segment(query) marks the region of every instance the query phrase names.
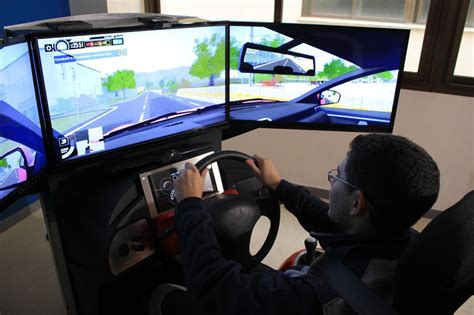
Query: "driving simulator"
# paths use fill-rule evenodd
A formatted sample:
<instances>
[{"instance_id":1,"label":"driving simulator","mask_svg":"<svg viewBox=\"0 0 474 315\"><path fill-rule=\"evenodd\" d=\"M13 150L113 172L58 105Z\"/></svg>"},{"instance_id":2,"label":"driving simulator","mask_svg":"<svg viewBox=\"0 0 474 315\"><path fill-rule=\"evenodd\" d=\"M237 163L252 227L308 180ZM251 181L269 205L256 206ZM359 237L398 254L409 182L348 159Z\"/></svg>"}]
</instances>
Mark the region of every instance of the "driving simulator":
<instances>
[{"instance_id":1,"label":"driving simulator","mask_svg":"<svg viewBox=\"0 0 474 315\"><path fill-rule=\"evenodd\" d=\"M153 288L163 282L184 283L174 222L176 200L173 189L173 181L186 162L192 162L200 169L209 168L204 187L204 199L213 216L220 244L226 257L240 262L244 269L250 269L261 261L271 248L278 232L279 204L270 191L259 183L244 162L249 156L241 152L221 151L222 140L259 127L351 131L373 131L392 132L409 32L398 30L263 23L223 22L180 23L178 18L145 14L138 17L117 18L106 23L96 16L84 21L58 20L6 28L8 39L0 50L0 211L26 193L39 193L64 298L69 314L146 314L148 299ZM269 218L271 227L264 243L254 256L249 251L250 234L261 215ZM235 204L245 204L249 210L245 215L235 209ZM237 232L245 237L235 238Z\"/></svg>"}]
</instances>

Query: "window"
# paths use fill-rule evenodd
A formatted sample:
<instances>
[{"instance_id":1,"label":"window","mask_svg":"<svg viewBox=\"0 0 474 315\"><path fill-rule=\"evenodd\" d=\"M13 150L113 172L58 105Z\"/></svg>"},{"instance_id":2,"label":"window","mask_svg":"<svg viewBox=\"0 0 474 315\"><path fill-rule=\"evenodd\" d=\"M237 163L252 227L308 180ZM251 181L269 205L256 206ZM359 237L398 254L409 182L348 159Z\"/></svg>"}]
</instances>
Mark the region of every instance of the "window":
<instances>
[{"instance_id":1,"label":"window","mask_svg":"<svg viewBox=\"0 0 474 315\"><path fill-rule=\"evenodd\" d=\"M474 18L473 1L470 1L467 17L463 33L455 68L454 73L457 76L474 77Z\"/></svg>"},{"instance_id":2,"label":"window","mask_svg":"<svg viewBox=\"0 0 474 315\"><path fill-rule=\"evenodd\" d=\"M335 1L329 0L314 0L310 1L304 1L303 16L321 16L345 18L396 22L409 23L418 23L425 24L429 6L429 0L393 0L389 1L371 0L339 0Z\"/></svg>"}]
</instances>

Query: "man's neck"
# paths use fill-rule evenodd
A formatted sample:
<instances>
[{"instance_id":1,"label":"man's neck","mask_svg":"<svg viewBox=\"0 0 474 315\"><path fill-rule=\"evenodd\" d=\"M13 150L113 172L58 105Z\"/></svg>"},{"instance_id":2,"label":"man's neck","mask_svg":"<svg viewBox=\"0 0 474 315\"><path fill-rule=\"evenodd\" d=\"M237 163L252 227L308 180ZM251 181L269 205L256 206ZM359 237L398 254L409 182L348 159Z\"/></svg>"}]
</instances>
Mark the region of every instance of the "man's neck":
<instances>
[{"instance_id":1,"label":"man's neck","mask_svg":"<svg viewBox=\"0 0 474 315\"><path fill-rule=\"evenodd\" d=\"M371 235L375 235L376 233L375 229L374 229L369 221L362 218L355 218L352 222L352 224L345 229L345 233L348 234Z\"/></svg>"}]
</instances>

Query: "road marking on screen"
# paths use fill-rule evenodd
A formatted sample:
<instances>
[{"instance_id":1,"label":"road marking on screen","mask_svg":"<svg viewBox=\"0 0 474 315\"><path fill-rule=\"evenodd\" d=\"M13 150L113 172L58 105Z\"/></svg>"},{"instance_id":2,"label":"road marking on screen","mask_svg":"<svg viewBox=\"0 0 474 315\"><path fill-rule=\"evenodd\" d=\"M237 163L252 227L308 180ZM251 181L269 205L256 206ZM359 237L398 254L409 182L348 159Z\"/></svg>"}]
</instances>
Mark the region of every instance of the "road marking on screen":
<instances>
[{"instance_id":1,"label":"road marking on screen","mask_svg":"<svg viewBox=\"0 0 474 315\"><path fill-rule=\"evenodd\" d=\"M74 134L76 131L80 130L85 127L103 117L109 114L119 108L117 107L112 107L109 111L101 115L100 115L92 120L81 126L66 134L65 136L68 136Z\"/></svg>"},{"instance_id":2,"label":"road marking on screen","mask_svg":"<svg viewBox=\"0 0 474 315\"><path fill-rule=\"evenodd\" d=\"M191 104L196 106L200 106L202 105L194 102L188 102Z\"/></svg>"},{"instance_id":3,"label":"road marking on screen","mask_svg":"<svg viewBox=\"0 0 474 315\"><path fill-rule=\"evenodd\" d=\"M144 111L148 102L149 93L147 93L145 97L143 109Z\"/></svg>"},{"instance_id":4,"label":"road marking on screen","mask_svg":"<svg viewBox=\"0 0 474 315\"><path fill-rule=\"evenodd\" d=\"M144 104L142 108L143 110L142 114L140 115L139 122L142 122L144 119L145 112L146 106L148 102L149 93L147 93L145 97Z\"/></svg>"}]
</instances>

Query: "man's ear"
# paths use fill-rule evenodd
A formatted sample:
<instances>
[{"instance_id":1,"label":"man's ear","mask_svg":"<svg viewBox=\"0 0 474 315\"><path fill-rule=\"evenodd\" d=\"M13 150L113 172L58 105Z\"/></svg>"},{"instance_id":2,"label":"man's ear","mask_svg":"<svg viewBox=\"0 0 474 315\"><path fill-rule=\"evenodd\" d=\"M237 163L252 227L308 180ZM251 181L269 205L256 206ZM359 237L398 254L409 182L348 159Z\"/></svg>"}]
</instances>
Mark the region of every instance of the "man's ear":
<instances>
[{"instance_id":1,"label":"man's ear","mask_svg":"<svg viewBox=\"0 0 474 315\"><path fill-rule=\"evenodd\" d=\"M351 215L363 216L364 215L368 213L368 206L367 199L365 195L362 191L357 190L353 192L353 202L351 211Z\"/></svg>"}]
</instances>

